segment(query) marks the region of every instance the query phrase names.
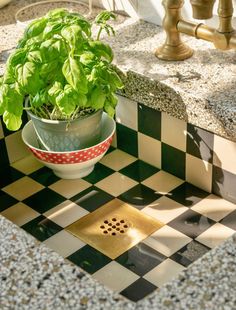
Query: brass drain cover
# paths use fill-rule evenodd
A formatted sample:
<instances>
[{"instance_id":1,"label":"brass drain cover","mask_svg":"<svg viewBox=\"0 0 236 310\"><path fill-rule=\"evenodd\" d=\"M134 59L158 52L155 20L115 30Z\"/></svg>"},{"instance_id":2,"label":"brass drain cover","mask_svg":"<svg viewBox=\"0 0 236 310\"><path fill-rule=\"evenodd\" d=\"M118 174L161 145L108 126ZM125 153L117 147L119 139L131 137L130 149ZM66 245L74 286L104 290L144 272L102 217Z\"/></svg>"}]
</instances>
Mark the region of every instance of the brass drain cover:
<instances>
[{"instance_id":1,"label":"brass drain cover","mask_svg":"<svg viewBox=\"0 0 236 310\"><path fill-rule=\"evenodd\" d=\"M65 228L65 230L71 233L93 247L112 259L114 259L138 243L146 238L151 234L162 227L164 224L153 218L143 213L131 206L117 199L114 199L91 213L83 217Z\"/></svg>"}]
</instances>

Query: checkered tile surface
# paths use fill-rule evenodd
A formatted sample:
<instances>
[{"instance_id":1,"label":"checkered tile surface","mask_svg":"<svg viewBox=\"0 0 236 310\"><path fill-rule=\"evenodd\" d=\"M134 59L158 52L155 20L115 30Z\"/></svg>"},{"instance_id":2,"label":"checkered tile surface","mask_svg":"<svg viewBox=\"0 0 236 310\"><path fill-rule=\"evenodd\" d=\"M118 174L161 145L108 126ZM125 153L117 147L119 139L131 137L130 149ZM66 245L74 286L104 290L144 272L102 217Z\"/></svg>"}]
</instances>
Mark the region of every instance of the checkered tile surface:
<instances>
[{"instance_id":1,"label":"checkered tile surface","mask_svg":"<svg viewBox=\"0 0 236 310\"><path fill-rule=\"evenodd\" d=\"M1 183L0 198L0 213L18 225L61 255L91 274L94 278L132 301L137 301L143 298L170 280L211 249L225 240L236 231L236 205L212 194L206 192L194 186L135 157L135 154L128 154L118 149L111 148L105 157L96 166L91 175L79 180L61 180L53 175L53 172L37 163L32 157L28 157L15 163L9 168L6 181ZM98 251L67 232L64 228L87 214L91 213L116 197L142 212L159 220L166 224L140 243L113 260Z\"/></svg>"}]
</instances>

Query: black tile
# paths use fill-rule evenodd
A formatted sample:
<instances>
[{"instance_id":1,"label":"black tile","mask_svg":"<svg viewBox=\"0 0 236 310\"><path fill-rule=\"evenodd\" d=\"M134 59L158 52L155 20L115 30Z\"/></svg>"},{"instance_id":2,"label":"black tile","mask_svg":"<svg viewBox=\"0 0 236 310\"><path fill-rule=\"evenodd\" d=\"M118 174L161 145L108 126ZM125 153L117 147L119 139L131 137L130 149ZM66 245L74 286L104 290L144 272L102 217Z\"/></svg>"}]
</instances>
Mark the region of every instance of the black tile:
<instances>
[{"instance_id":1,"label":"black tile","mask_svg":"<svg viewBox=\"0 0 236 310\"><path fill-rule=\"evenodd\" d=\"M142 104L138 104L138 131L142 133L158 140L161 140L161 112L146 106Z\"/></svg>"},{"instance_id":2,"label":"black tile","mask_svg":"<svg viewBox=\"0 0 236 310\"><path fill-rule=\"evenodd\" d=\"M119 172L127 176L136 181L141 182L152 175L158 172L159 170L159 169L144 162L140 160L138 160L133 163L120 170Z\"/></svg>"},{"instance_id":3,"label":"black tile","mask_svg":"<svg viewBox=\"0 0 236 310\"><path fill-rule=\"evenodd\" d=\"M200 201L205 198L210 194L206 192L205 191L200 189L189 183L185 182L167 194L168 197L187 207L191 207Z\"/></svg>"},{"instance_id":4,"label":"black tile","mask_svg":"<svg viewBox=\"0 0 236 310\"><path fill-rule=\"evenodd\" d=\"M54 174L52 170L46 167L43 167L29 175L29 177L30 177L39 183L45 186L48 186L54 183L60 179Z\"/></svg>"},{"instance_id":5,"label":"black tile","mask_svg":"<svg viewBox=\"0 0 236 310\"><path fill-rule=\"evenodd\" d=\"M105 178L115 172L114 171L114 170L101 164L102 163L97 163L92 173L91 173L87 176L83 178L85 180L90 183L94 184Z\"/></svg>"},{"instance_id":6,"label":"black tile","mask_svg":"<svg viewBox=\"0 0 236 310\"><path fill-rule=\"evenodd\" d=\"M210 163L212 163L213 157L213 150L214 134L210 132L193 125L189 124L187 124L187 153L204 160Z\"/></svg>"},{"instance_id":7,"label":"black tile","mask_svg":"<svg viewBox=\"0 0 236 310\"><path fill-rule=\"evenodd\" d=\"M106 154L108 154L114 151L115 150L117 149L111 145L107 151Z\"/></svg>"},{"instance_id":8,"label":"black tile","mask_svg":"<svg viewBox=\"0 0 236 310\"><path fill-rule=\"evenodd\" d=\"M12 206L17 203L18 203L18 200L17 200L4 192L0 190L0 212L1 212Z\"/></svg>"},{"instance_id":9,"label":"black tile","mask_svg":"<svg viewBox=\"0 0 236 310\"><path fill-rule=\"evenodd\" d=\"M158 265L166 259L166 257L143 243L140 243L121 255L115 260L118 262L122 265L140 276L142 276Z\"/></svg>"},{"instance_id":10,"label":"black tile","mask_svg":"<svg viewBox=\"0 0 236 310\"><path fill-rule=\"evenodd\" d=\"M85 246L74 253L68 257L66 258L83 269L89 273L92 274L100 269L106 265L112 260L100 252L88 245L85 245Z\"/></svg>"},{"instance_id":11,"label":"black tile","mask_svg":"<svg viewBox=\"0 0 236 310\"><path fill-rule=\"evenodd\" d=\"M2 188L14 182L24 176L24 174L10 166L5 165L4 167L0 167L0 187Z\"/></svg>"},{"instance_id":12,"label":"black tile","mask_svg":"<svg viewBox=\"0 0 236 310\"><path fill-rule=\"evenodd\" d=\"M22 228L26 231L32 235L40 241L44 241L49 238L63 229L62 227L51 221L45 217L41 215L40 216L25 224L20 228Z\"/></svg>"},{"instance_id":13,"label":"black tile","mask_svg":"<svg viewBox=\"0 0 236 310\"><path fill-rule=\"evenodd\" d=\"M140 210L152 202L156 200L162 196L151 189L142 184L138 184L129 190L121 194L118 198L127 203L131 204L136 208Z\"/></svg>"},{"instance_id":14,"label":"black tile","mask_svg":"<svg viewBox=\"0 0 236 310\"><path fill-rule=\"evenodd\" d=\"M70 199L72 201L88 211L91 212L95 210L113 199L114 199L114 197L98 188L94 186L92 186L78 194Z\"/></svg>"},{"instance_id":15,"label":"black tile","mask_svg":"<svg viewBox=\"0 0 236 310\"><path fill-rule=\"evenodd\" d=\"M157 289L157 287L148 281L142 278L141 278L137 280L125 289L119 293L134 302L136 302L144 298L151 293Z\"/></svg>"},{"instance_id":16,"label":"black tile","mask_svg":"<svg viewBox=\"0 0 236 310\"><path fill-rule=\"evenodd\" d=\"M116 134L117 132L117 147L121 150L127 153L136 157L138 157L138 142L137 131L131 129L121 124L117 123Z\"/></svg>"},{"instance_id":17,"label":"black tile","mask_svg":"<svg viewBox=\"0 0 236 310\"><path fill-rule=\"evenodd\" d=\"M3 132L5 137L13 133L14 132L7 129L5 124L2 119L2 116L1 118L2 122L2 126ZM19 130L23 128L24 126L28 121L28 118L27 113L24 109L22 117L22 124Z\"/></svg>"},{"instance_id":18,"label":"black tile","mask_svg":"<svg viewBox=\"0 0 236 310\"><path fill-rule=\"evenodd\" d=\"M192 210L188 210L167 224L169 226L183 233L193 239L197 237L202 233L209 228L216 222Z\"/></svg>"},{"instance_id":19,"label":"black tile","mask_svg":"<svg viewBox=\"0 0 236 310\"><path fill-rule=\"evenodd\" d=\"M162 169L182 179L185 179L186 156L186 153L164 143L162 143Z\"/></svg>"},{"instance_id":20,"label":"black tile","mask_svg":"<svg viewBox=\"0 0 236 310\"><path fill-rule=\"evenodd\" d=\"M232 201L230 202L236 203L236 175L229 172L219 167L213 165L212 187L212 189L213 193L222 197L227 200Z\"/></svg>"},{"instance_id":21,"label":"black tile","mask_svg":"<svg viewBox=\"0 0 236 310\"><path fill-rule=\"evenodd\" d=\"M30 197L26 198L23 202L30 207L40 213L43 213L47 211L56 206L66 200L65 199L65 198L48 188L44 188L44 189L38 192Z\"/></svg>"},{"instance_id":22,"label":"black tile","mask_svg":"<svg viewBox=\"0 0 236 310\"><path fill-rule=\"evenodd\" d=\"M220 221L220 223L236 231L236 210L235 210L229 214L224 218Z\"/></svg>"},{"instance_id":23,"label":"black tile","mask_svg":"<svg viewBox=\"0 0 236 310\"><path fill-rule=\"evenodd\" d=\"M197 241L193 240L188 244L172 255L170 258L176 262L186 267L187 267L192 263L201 257L209 251L212 250L206 246L202 244Z\"/></svg>"},{"instance_id":24,"label":"black tile","mask_svg":"<svg viewBox=\"0 0 236 310\"><path fill-rule=\"evenodd\" d=\"M4 169L7 166L9 166L9 160L6 146L5 139L0 139L0 169Z\"/></svg>"}]
</instances>

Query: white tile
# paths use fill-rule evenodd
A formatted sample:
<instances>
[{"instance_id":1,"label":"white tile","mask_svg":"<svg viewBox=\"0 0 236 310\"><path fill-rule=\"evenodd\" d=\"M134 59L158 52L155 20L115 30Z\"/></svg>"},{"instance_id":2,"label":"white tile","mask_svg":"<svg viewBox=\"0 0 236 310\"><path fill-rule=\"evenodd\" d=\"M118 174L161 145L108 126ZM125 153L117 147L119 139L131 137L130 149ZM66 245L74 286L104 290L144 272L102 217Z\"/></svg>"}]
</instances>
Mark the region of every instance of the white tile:
<instances>
[{"instance_id":1,"label":"white tile","mask_svg":"<svg viewBox=\"0 0 236 310\"><path fill-rule=\"evenodd\" d=\"M95 186L99 188L116 197L132 188L133 187L138 184L137 182L117 172L115 172L115 173L102 180L95 184Z\"/></svg>"},{"instance_id":2,"label":"white tile","mask_svg":"<svg viewBox=\"0 0 236 310\"><path fill-rule=\"evenodd\" d=\"M116 121L121 124L126 126L136 131L138 130L137 119L137 104L136 102L124 97L120 96L118 96L118 104L116 110Z\"/></svg>"},{"instance_id":3,"label":"white tile","mask_svg":"<svg viewBox=\"0 0 236 310\"><path fill-rule=\"evenodd\" d=\"M138 135L138 150L139 158L144 161L160 169L161 167L161 142L155 139L143 134L139 132Z\"/></svg>"},{"instance_id":4,"label":"white tile","mask_svg":"<svg viewBox=\"0 0 236 310\"><path fill-rule=\"evenodd\" d=\"M53 190L63 196L68 199L72 197L86 189L90 187L91 185L90 183L82 179L76 179L70 180L62 179L58 181L49 186L49 188Z\"/></svg>"},{"instance_id":5,"label":"white tile","mask_svg":"<svg viewBox=\"0 0 236 310\"><path fill-rule=\"evenodd\" d=\"M186 142L187 124L186 122L178 119L169 115L168 114L163 112L162 115L162 125L161 132L162 134L161 141L184 152L186 152Z\"/></svg>"},{"instance_id":6,"label":"white tile","mask_svg":"<svg viewBox=\"0 0 236 310\"><path fill-rule=\"evenodd\" d=\"M188 208L182 205L167 197L163 196L149 205L140 211L150 216L155 218L160 221L166 224L183 213L188 210Z\"/></svg>"},{"instance_id":7,"label":"white tile","mask_svg":"<svg viewBox=\"0 0 236 310\"><path fill-rule=\"evenodd\" d=\"M231 212L236 209L236 204L230 202L220 197L213 194L211 194L193 206L191 209L215 221L219 221L223 218L225 217Z\"/></svg>"},{"instance_id":8,"label":"white tile","mask_svg":"<svg viewBox=\"0 0 236 310\"><path fill-rule=\"evenodd\" d=\"M45 244L45 245L61 255L61 256L66 257L72 254L81 248L86 244L80 240L81 239L75 237L69 233L64 230L63 230L49 238L45 241L42 243Z\"/></svg>"},{"instance_id":9,"label":"white tile","mask_svg":"<svg viewBox=\"0 0 236 310\"><path fill-rule=\"evenodd\" d=\"M160 171L148 178L144 181L142 183L147 186L159 193L164 195L166 194L183 183L184 183L184 181L162 170Z\"/></svg>"},{"instance_id":10,"label":"white tile","mask_svg":"<svg viewBox=\"0 0 236 310\"><path fill-rule=\"evenodd\" d=\"M107 265L99 270L93 274L93 277L106 286L114 291L119 292L121 291L130 285L134 282L140 277L136 275L136 274L126 268L114 261L113 261Z\"/></svg>"},{"instance_id":11,"label":"white tile","mask_svg":"<svg viewBox=\"0 0 236 310\"><path fill-rule=\"evenodd\" d=\"M11 164L11 166L20 171L24 173L25 174L30 174L43 167L43 163L42 165L38 160L37 161L33 155L30 155L22 159L15 162L16 163Z\"/></svg>"},{"instance_id":12,"label":"white tile","mask_svg":"<svg viewBox=\"0 0 236 310\"><path fill-rule=\"evenodd\" d=\"M214 165L215 165L224 169L234 174L236 174L236 142L233 142L223 138L217 135L214 135L214 150L213 161Z\"/></svg>"},{"instance_id":13,"label":"white tile","mask_svg":"<svg viewBox=\"0 0 236 310\"><path fill-rule=\"evenodd\" d=\"M170 259L167 259L150 271L144 276L145 279L157 286L160 287L174 278L182 271L186 268Z\"/></svg>"},{"instance_id":14,"label":"white tile","mask_svg":"<svg viewBox=\"0 0 236 310\"><path fill-rule=\"evenodd\" d=\"M21 202L18 203L8 208L2 212L1 213L1 214L12 222L19 226L21 226L32 220L40 215L40 214L31 208Z\"/></svg>"},{"instance_id":15,"label":"white tile","mask_svg":"<svg viewBox=\"0 0 236 310\"><path fill-rule=\"evenodd\" d=\"M235 233L235 230L229 228L220 223L216 223L197 237L196 240L205 245L211 248L213 248L219 245Z\"/></svg>"},{"instance_id":16,"label":"white tile","mask_svg":"<svg viewBox=\"0 0 236 310\"><path fill-rule=\"evenodd\" d=\"M170 256L190 242L191 242L192 239L180 232L166 225L161 228L146 239L143 242L156 250L162 254L169 257Z\"/></svg>"},{"instance_id":17,"label":"white tile","mask_svg":"<svg viewBox=\"0 0 236 310\"><path fill-rule=\"evenodd\" d=\"M186 181L208 192L211 192L212 186L212 164L209 163L203 160L193 156L189 154L186 154Z\"/></svg>"},{"instance_id":18,"label":"white tile","mask_svg":"<svg viewBox=\"0 0 236 310\"><path fill-rule=\"evenodd\" d=\"M41 184L26 176L18 180L3 188L2 190L15 198L20 201L25 199L31 196L44 188Z\"/></svg>"},{"instance_id":19,"label":"white tile","mask_svg":"<svg viewBox=\"0 0 236 310\"><path fill-rule=\"evenodd\" d=\"M82 208L76 204L69 200L67 200L46 212L44 214L45 216L57 224L62 227L65 227L76 221L89 213L88 211Z\"/></svg>"},{"instance_id":20,"label":"white tile","mask_svg":"<svg viewBox=\"0 0 236 310\"><path fill-rule=\"evenodd\" d=\"M29 156L30 152L26 146L23 142L21 136L21 131L17 131L19 132L15 132L7 136L5 139L8 155L10 163L13 163L27 156Z\"/></svg>"},{"instance_id":21,"label":"white tile","mask_svg":"<svg viewBox=\"0 0 236 310\"><path fill-rule=\"evenodd\" d=\"M116 171L117 171L123 168L132 163L136 160L136 158L118 149L117 149L106 155L100 162L104 165Z\"/></svg>"}]
</instances>

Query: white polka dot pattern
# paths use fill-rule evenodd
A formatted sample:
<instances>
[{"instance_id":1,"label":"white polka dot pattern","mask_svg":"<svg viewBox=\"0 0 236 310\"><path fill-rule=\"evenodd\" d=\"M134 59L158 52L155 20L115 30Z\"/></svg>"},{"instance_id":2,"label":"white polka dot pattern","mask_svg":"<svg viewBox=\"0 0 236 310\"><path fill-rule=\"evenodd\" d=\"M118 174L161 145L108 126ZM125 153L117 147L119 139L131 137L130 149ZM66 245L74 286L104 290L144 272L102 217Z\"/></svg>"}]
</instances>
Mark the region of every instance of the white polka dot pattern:
<instances>
[{"instance_id":1,"label":"white polka dot pattern","mask_svg":"<svg viewBox=\"0 0 236 310\"><path fill-rule=\"evenodd\" d=\"M93 147L84 150L74 151L66 153L65 152L61 153L51 153L47 151L42 151L31 148L30 149L33 153L38 159L49 163L58 164L70 164L81 163L92 159L99 156L107 151L112 141L112 137L109 137L108 139L101 143Z\"/></svg>"}]
</instances>

